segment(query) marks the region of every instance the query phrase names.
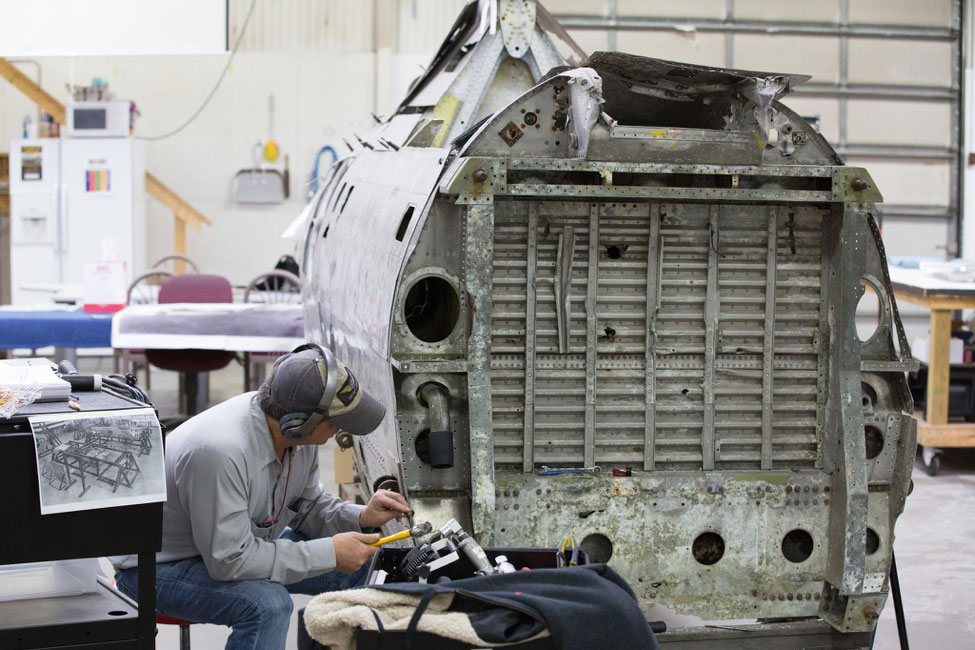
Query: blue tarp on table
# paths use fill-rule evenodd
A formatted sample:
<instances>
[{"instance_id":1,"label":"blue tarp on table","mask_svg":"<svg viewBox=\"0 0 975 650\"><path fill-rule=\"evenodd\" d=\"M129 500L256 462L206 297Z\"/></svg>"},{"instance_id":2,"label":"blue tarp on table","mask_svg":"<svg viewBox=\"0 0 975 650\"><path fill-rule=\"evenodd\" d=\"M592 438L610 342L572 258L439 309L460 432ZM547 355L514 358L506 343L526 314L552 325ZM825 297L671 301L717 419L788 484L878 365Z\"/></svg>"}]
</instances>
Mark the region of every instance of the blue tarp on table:
<instances>
[{"instance_id":1,"label":"blue tarp on table","mask_svg":"<svg viewBox=\"0 0 975 650\"><path fill-rule=\"evenodd\" d=\"M86 313L79 308L75 310L53 310L47 311L37 310L19 311L0 309L0 349L25 348L33 349L50 346L72 348L111 348L112 313Z\"/></svg>"}]
</instances>

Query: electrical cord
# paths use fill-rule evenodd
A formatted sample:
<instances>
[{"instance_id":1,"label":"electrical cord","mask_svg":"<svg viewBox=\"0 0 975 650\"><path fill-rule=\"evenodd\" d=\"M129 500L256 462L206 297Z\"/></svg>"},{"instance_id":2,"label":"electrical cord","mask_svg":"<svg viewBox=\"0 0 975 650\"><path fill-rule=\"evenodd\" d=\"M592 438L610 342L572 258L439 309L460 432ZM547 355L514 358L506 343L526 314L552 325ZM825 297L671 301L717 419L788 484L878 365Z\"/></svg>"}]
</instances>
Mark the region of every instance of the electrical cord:
<instances>
[{"instance_id":1,"label":"electrical cord","mask_svg":"<svg viewBox=\"0 0 975 650\"><path fill-rule=\"evenodd\" d=\"M221 85L233 61L244 36L246 33L257 0L252 0L240 32L229 57L215 84L198 109L181 125L173 130L158 136L136 136L136 139L147 141L158 141L168 138L181 132L187 127L199 116L209 103Z\"/></svg>"},{"instance_id":2,"label":"electrical cord","mask_svg":"<svg viewBox=\"0 0 975 650\"><path fill-rule=\"evenodd\" d=\"M150 404L149 395L136 383L136 379L131 373L124 376L115 374L102 378L103 387L107 387L132 399Z\"/></svg>"},{"instance_id":3,"label":"electrical cord","mask_svg":"<svg viewBox=\"0 0 975 650\"><path fill-rule=\"evenodd\" d=\"M58 367L61 378L68 381L73 391L96 391L103 390L119 397L135 400L151 405L148 394L138 385L136 377L131 374L122 375L114 374L105 376L99 375L79 375L74 365L68 360L64 360L59 363Z\"/></svg>"}]
</instances>

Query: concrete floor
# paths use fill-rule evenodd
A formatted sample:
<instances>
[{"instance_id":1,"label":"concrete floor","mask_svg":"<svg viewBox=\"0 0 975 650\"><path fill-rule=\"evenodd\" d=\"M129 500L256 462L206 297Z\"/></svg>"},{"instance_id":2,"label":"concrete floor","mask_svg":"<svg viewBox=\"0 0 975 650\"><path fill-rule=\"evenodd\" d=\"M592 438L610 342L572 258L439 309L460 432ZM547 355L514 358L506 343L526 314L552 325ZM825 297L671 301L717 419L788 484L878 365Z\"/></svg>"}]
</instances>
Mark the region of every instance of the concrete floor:
<instances>
[{"instance_id":1,"label":"concrete floor","mask_svg":"<svg viewBox=\"0 0 975 650\"><path fill-rule=\"evenodd\" d=\"M947 450L943 457L940 474L932 478L925 474L919 459L915 463L914 479L915 487L896 528L895 549L903 594L910 642L914 648L942 648L946 650L975 647L975 516L975 449ZM151 396L162 418L176 413L176 376L172 373L153 370ZM242 372L238 365L232 364L225 369L211 374L211 403L218 403L242 391ZM899 647L893 604L889 599L880 619L874 647L878 650L895 650ZM193 647L214 650L222 647L229 633L229 628L210 625L193 625L191 634ZM332 444L322 449L321 463L322 481L327 490L337 490L332 469ZM178 646L178 628L161 625L156 643L159 650L176 650ZM110 372L110 359L82 358L78 365L82 372ZM294 619L287 648L297 648ZM310 597L295 596L296 612Z\"/></svg>"}]
</instances>

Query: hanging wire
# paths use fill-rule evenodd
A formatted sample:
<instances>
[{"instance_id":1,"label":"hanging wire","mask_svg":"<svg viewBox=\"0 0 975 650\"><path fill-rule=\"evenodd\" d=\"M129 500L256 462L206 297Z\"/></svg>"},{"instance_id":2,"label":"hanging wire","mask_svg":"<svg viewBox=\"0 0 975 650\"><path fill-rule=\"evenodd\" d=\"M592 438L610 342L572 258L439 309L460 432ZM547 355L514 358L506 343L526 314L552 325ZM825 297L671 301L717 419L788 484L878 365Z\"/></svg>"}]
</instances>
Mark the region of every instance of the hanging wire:
<instances>
[{"instance_id":1,"label":"hanging wire","mask_svg":"<svg viewBox=\"0 0 975 650\"><path fill-rule=\"evenodd\" d=\"M257 0L252 0L240 32L235 42L229 58L215 84L198 109L181 125L173 130L158 136L137 136L137 139L148 141L158 141L168 138L181 132L187 127L199 116L209 103L221 85L234 59L240 45L245 34L254 9L256 5Z\"/></svg>"}]
</instances>

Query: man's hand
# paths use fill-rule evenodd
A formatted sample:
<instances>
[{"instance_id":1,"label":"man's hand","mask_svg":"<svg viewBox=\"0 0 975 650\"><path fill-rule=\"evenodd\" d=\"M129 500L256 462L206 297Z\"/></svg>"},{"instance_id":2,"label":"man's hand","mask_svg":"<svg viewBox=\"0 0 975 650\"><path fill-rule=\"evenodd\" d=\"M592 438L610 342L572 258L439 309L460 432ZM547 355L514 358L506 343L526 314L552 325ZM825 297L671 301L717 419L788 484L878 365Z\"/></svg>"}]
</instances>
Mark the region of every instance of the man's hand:
<instances>
[{"instance_id":1,"label":"man's hand","mask_svg":"<svg viewBox=\"0 0 975 650\"><path fill-rule=\"evenodd\" d=\"M412 513L409 504L401 494L388 490L380 489L374 494L365 508L361 511L359 519L360 528L377 528L391 520Z\"/></svg>"},{"instance_id":2,"label":"man's hand","mask_svg":"<svg viewBox=\"0 0 975 650\"><path fill-rule=\"evenodd\" d=\"M381 535L375 534L366 534L351 532L337 534L332 536L336 559L336 571L347 573L355 572L378 551L380 547L373 547L368 545L379 540Z\"/></svg>"}]
</instances>

